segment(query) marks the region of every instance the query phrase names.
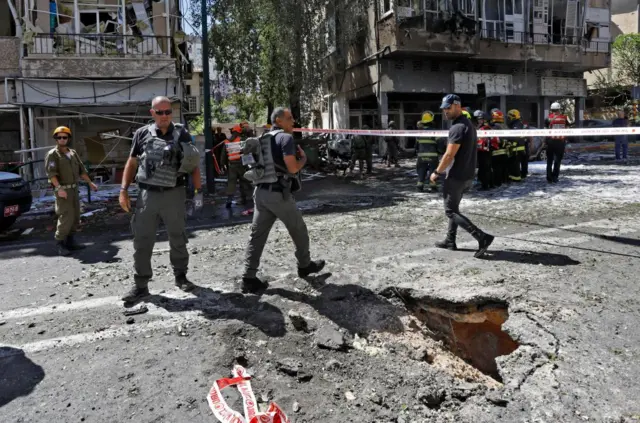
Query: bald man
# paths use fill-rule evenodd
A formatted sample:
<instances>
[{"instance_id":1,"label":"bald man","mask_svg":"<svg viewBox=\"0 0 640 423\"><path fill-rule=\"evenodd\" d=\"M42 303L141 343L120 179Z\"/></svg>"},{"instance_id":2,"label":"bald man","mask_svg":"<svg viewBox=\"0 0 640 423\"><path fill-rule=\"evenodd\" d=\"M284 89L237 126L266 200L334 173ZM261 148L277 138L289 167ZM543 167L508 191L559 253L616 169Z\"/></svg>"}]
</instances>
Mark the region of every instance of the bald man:
<instances>
[{"instance_id":1,"label":"bald man","mask_svg":"<svg viewBox=\"0 0 640 423\"><path fill-rule=\"evenodd\" d=\"M130 156L125 167L121 188L119 201L122 208L128 213L131 207L127 189L136 177L139 190L131 225L134 236L134 287L122 298L125 303L133 303L149 295L148 283L152 276L151 259L156 237L158 218L162 220L168 231L170 250L170 260L174 273L176 286L187 293L196 287L186 277L189 259L185 229L185 208L187 175L191 175L196 193L201 190L201 179L198 167L199 154L191 142L191 137L183 125L172 123L172 106L169 98L160 96L153 99L150 112L155 122L138 129L134 134Z\"/></svg>"}]
</instances>

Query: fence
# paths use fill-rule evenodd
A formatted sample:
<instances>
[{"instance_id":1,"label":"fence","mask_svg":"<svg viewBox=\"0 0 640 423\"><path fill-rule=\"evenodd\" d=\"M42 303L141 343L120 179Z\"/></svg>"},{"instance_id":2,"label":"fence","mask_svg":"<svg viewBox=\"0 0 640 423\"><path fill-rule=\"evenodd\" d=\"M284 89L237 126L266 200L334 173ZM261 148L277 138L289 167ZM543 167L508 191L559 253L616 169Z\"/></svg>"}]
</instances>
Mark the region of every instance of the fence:
<instances>
[{"instance_id":1,"label":"fence","mask_svg":"<svg viewBox=\"0 0 640 423\"><path fill-rule=\"evenodd\" d=\"M581 46L586 52L605 53L609 53L611 49L611 42L607 41L590 41L584 37L580 36L566 36L562 34L534 33L515 31L508 29L483 29L480 34L480 38L484 40L493 40L506 43L536 45Z\"/></svg>"},{"instance_id":2,"label":"fence","mask_svg":"<svg viewBox=\"0 0 640 423\"><path fill-rule=\"evenodd\" d=\"M115 34L87 33L79 34L45 34L41 33L34 35L32 44L28 46L27 55L90 56L124 57L129 56L156 56L171 55L171 37L165 36L146 36Z\"/></svg>"}]
</instances>

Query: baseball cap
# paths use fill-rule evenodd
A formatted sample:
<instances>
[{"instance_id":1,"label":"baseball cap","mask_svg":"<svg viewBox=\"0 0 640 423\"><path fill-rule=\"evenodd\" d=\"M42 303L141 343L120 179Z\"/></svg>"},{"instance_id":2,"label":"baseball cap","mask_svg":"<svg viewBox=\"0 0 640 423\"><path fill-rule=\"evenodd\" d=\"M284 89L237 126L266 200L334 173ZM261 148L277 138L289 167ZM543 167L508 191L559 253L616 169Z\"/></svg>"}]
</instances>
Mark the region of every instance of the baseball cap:
<instances>
[{"instance_id":1,"label":"baseball cap","mask_svg":"<svg viewBox=\"0 0 640 423\"><path fill-rule=\"evenodd\" d=\"M456 104L460 105L461 101L460 97L454 94L448 94L443 98L442 103L440 107L440 109L445 109L450 107L454 104Z\"/></svg>"}]
</instances>

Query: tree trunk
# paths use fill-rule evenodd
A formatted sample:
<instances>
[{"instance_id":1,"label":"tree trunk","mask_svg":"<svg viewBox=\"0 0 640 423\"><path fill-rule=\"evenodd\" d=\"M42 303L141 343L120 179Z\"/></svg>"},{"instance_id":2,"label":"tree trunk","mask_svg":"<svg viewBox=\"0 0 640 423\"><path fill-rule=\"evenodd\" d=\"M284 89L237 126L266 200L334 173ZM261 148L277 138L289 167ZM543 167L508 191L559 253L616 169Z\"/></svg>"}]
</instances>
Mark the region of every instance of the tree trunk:
<instances>
[{"instance_id":1,"label":"tree trunk","mask_svg":"<svg viewBox=\"0 0 640 423\"><path fill-rule=\"evenodd\" d=\"M271 116L274 109L275 108L273 100L267 99L267 123L269 124L273 124L273 122L271 120Z\"/></svg>"}]
</instances>

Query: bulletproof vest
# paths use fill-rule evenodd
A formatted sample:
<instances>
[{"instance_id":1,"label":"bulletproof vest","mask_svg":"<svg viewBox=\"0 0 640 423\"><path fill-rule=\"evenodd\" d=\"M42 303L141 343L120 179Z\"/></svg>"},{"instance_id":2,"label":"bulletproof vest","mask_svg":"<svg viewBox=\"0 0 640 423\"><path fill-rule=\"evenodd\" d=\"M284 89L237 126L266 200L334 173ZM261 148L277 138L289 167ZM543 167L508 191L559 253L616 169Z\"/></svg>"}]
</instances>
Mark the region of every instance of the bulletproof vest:
<instances>
[{"instance_id":1,"label":"bulletproof vest","mask_svg":"<svg viewBox=\"0 0 640 423\"><path fill-rule=\"evenodd\" d=\"M272 146L275 142L275 136L279 133L283 132L280 128L264 134L259 138L248 138L243 149L243 154L252 154L255 164L248 164L249 170L244 174L244 178L256 185L274 183L278 181L278 178L281 173L277 172L273 156L273 151Z\"/></svg>"},{"instance_id":2,"label":"bulletproof vest","mask_svg":"<svg viewBox=\"0 0 640 423\"><path fill-rule=\"evenodd\" d=\"M144 150L140 158L140 162L137 175L138 182L154 186L165 187L175 187L179 174L188 173L192 172L199 164L199 153L195 146L190 143L180 143L179 139L183 125L175 124L172 134L173 142L168 142L157 136L156 128L154 124L150 124L144 140L145 142Z\"/></svg>"},{"instance_id":3,"label":"bulletproof vest","mask_svg":"<svg viewBox=\"0 0 640 423\"><path fill-rule=\"evenodd\" d=\"M363 136L357 136L353 138L351 147L355 150L366 150L367 146L367 142Z\"/></svg>"}]
</instances>

